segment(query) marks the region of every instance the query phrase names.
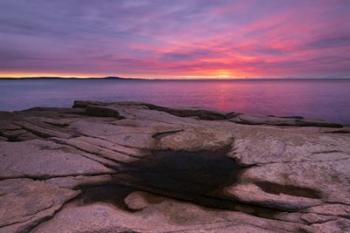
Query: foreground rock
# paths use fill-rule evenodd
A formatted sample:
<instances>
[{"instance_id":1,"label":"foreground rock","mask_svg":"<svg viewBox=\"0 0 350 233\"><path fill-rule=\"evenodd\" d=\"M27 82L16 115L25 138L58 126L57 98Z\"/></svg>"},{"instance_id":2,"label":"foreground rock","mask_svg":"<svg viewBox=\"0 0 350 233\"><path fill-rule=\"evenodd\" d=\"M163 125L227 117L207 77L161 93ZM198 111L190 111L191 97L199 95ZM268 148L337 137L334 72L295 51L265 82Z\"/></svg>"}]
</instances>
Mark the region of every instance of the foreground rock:
<instances>
[{"instance_id":1,"label":"foreground rock","mask_svg":"<svg viewBox=\"0 0 350 233\"><path fill-rule=\"evenodd\" d=\"M0 114L0 232L201 232L350 232L350 130L346 127L317 120L308 120L301 117L250 116L235 112L228 113L199 109L176 109L149 104L129 102L111 103L76 101L73 108L35 108L26 111Z\"/></svg>"}]
</instances>

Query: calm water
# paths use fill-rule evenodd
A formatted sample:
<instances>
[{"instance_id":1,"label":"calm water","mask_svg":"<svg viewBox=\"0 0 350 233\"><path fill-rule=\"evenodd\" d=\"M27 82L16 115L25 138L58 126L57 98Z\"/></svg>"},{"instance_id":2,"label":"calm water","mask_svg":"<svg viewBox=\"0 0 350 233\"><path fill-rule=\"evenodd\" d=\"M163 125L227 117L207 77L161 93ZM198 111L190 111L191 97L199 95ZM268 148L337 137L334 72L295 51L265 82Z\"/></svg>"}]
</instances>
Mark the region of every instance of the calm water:
<instances>
[{"instance_id":1,"label":"calm water","mask_svg":"<svg viewBox=\"0 0 350 233\"><path fill-rule=\"evenodd\" d=\"M83 100L118 101L141 101L170 106L198 106L227 111L235 111L253 114L294 115L299 115L312 118L324 119L329 121L350 124L350 80L248 80L226 81L177 81L99 80L0 80L0 111L8 111L19 110L37 106L71 106L73 101L78 99Z\"/></svg>"}]
</instances>

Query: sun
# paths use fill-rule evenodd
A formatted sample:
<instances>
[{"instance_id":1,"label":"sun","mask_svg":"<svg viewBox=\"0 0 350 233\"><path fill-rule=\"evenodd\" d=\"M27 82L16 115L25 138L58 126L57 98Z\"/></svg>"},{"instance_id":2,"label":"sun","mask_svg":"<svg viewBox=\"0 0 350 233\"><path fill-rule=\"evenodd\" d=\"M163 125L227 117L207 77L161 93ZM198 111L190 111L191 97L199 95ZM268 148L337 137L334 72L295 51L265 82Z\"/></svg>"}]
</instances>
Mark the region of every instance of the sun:
<instances>
[{"instance_id":1,"label":"sun","mask_svg":"<svg viewBox=\"0 0 350 233\"><path fill-rule=\"evenodd\" d=\"M232 77L232 73L230 71L226 70L220 70L216 72L216 76L219 78L228 78Z\"/></svg>"}]
</instances>

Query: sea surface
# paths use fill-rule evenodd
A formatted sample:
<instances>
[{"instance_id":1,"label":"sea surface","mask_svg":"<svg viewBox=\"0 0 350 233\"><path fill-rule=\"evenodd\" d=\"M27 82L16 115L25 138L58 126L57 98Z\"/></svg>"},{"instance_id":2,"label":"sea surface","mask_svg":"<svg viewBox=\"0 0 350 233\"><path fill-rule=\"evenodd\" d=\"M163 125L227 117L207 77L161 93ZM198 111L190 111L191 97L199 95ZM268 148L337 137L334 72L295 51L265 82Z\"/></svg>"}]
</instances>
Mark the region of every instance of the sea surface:
<instances>
[{"instance_id":1,"label":"sea surface","mask_svg":"<svg viewBox=\"0 0 350 233\"><path fill-rule=\"evenodd\" d=\"M21 110L39 106L56 107L70 107L74 100L124 101L140 101L168 106L187 107L194 106L226 111L233 111L261 115L275 115L284 116L297 115L315 119L320 119L350 125L350 80L218 80L188 80L184 81L174 80L169 81L159 80L87 80L38 79L34 80L0 80L0 111L10 111Z\"/></svg>"}]
</instances>

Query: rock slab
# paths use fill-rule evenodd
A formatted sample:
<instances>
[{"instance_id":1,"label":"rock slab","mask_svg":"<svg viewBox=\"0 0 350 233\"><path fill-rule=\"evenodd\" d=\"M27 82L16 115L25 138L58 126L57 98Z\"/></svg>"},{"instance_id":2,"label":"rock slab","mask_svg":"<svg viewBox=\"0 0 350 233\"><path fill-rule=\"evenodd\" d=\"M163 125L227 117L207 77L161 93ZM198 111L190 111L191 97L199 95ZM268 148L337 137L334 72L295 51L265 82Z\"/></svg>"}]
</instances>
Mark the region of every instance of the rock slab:
<instances>
[{"instance_id":1,"label":"rock slab","mask_svg":"<svg viewBox=\"0 0 350 233\"><path fill-rule=\"evenodd\" d=\"M184 232L299 232L318 233L350 232L350 136L348 127L322 121L305 119L301 117L252 116L235 112L228 113L198 108L174 108L136 102L115 102L75 101L73 108L37 108L11 113L0 112L0 233L44 232L74 232L143 232L147 233Z\"/></svg>"}]
</instances>

